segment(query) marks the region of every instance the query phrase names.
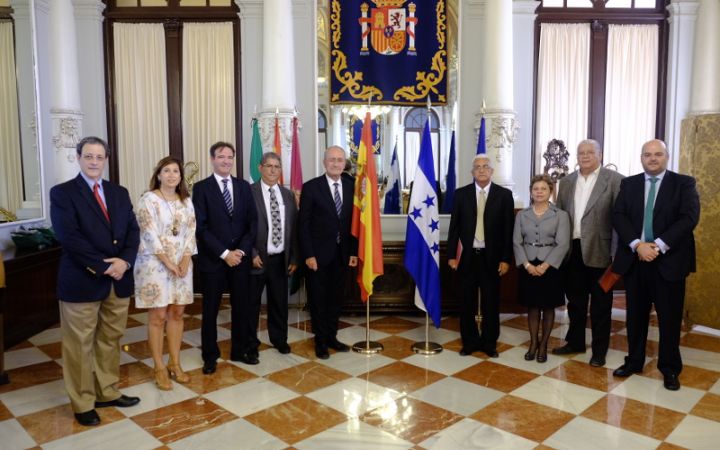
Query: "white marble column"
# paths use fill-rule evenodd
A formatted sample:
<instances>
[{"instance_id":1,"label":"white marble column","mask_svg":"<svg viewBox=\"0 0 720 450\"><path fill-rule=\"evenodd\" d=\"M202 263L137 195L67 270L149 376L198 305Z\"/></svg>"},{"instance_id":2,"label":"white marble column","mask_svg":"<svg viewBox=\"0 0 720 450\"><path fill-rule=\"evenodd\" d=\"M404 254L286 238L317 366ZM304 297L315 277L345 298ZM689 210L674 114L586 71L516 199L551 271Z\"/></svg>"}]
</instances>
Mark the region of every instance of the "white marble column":
<instances>
[{"instance_id":1,"label":"white marble column","mask_svg":"<svg viewBox=\"0 0 720 450\"><path fill-rule=\"evenodd\" d=\"M717 35L720 24L720 0L700 0L695 29L693 60L692 87L690 110L691 115L711 114L720 112L720 40Z\"/></svg>"},{"instance_id":2,"label":"white marble column","mask_svg":"<svg viewBox=\"0 0 720 450\"><path fill-rule=\"evenodd\" d=\"M279 123L283 165L283 175L285 184L289 184L290 178L292 134L292 118L296 107L294 41L293 28L293 6L291 0L264 0L263 5L263 33L262 70L262 108L259 117L263 147L267 151L273 148L274 138L274 123L277 115Z\"/></svg>"},{"instance_id":3,"label":"white marble column","mask_svg":"<svg viewBox=\"0 0 720 450\"><path fill-rule=\"evenodd\" d=\"M73 6L71 0L52 0L50 7L50 25L52 84L52 93L51 114L53 131L52 140L55 151L54 167L55 171L55 182L61 182L72 178L80 171L76 159L75 147L82 135L82 117L79 82L76 31Z\"/></svg>"},{"instance_id":4,"label":"white marble column","mask_svg":"<svg viewBox=\"0 0 720 450\"><path fill-rule=\"evenodd\" d=\"M689 114L693 61L693 46L697 14L699 4L698 0L673 0L668 7L669 15L668 19L669 27L668 58L665 141L670 151L671 160L669 166L673 170L678 170L681 122Z\"/></svg>"},{"instance_id":5,"label":"white marble column","mask_svg":"<svg viewBox=\"0 0 720 450\"><path fill-rule=\"evenodd\" d=\"M82 67L78 79L82 87L81 108L84 114L83 119L83 130L86 135L93 135L105 138L107 134L107 125L105 97L105 88L103 32L103 12L106 5L100 0L72 0L75 11L76 28L78 39L78 67Z\"/></svg>"},{"instance_id":6,"label":"white marble column","mask_svg":"<svg viewBox=\"0 0 720 450\"><path fill-rule=\"evenodd\" d=\"M485 114L486 124L487 151L495 166L494 170L493 181L512 190L514 186L513 175L513 145L518 127L513 102L513 3L505 0L487 0L485 4L485 24L484 39L482 39L483 69L482 97L486 104ZM482 112L478 104L476 116L478 131Z\"/></svg>"}]
</instances>

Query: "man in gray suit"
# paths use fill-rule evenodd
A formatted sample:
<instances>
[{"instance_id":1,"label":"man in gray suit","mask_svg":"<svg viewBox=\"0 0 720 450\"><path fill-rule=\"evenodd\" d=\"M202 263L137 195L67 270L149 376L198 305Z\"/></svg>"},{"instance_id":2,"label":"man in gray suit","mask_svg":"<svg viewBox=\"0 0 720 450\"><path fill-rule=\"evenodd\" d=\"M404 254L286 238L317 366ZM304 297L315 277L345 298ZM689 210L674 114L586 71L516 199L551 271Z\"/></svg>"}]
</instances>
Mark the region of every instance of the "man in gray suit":
<instances>
[{"instance_id":1,"label":"man in gray suit","mask_svg":"<svg viewBox=\"0 0 720 450\"><path fill-rule=\"evenodd\" d=\"M612 292L604 293L597 282L611 261L614 253L612 219L613 205L618 194L623 176L614 171L601 167L602 152L597 141L588 138L578 145L577 154L579 169L560 181L556 205L569 214L572 230L572 243L569 260L565 263L567 307L570 323L565 339L566 344L553 350L554 355L585 353L585 327L590 297L590 314L592 334L592 355L589 364L596 367L604 366L609 343L611 327Z\"/></svg>"},{"instance_id":2,"label":"man in gray suit","mask_svg":"<svg viewBox=\"0 0 720 450\"><path fill-rule=\"evenodd\" d=\"M270 342L281 354L287 354L291 351L287 341L288 311L288 277L296 271L296 260L298 252L296 234L297 208L293 194L287 189L278 184L282 169L280 157L271 151L263 155L260 166L261 180L251 185L251 190L257 211L258 223L256 240L252 250L251 293L254 309L253 318L256 331L258 325L262 291L267 288L268 331ZM255 354L260 343L256 338Z\"/></svg>"}]
</instances>

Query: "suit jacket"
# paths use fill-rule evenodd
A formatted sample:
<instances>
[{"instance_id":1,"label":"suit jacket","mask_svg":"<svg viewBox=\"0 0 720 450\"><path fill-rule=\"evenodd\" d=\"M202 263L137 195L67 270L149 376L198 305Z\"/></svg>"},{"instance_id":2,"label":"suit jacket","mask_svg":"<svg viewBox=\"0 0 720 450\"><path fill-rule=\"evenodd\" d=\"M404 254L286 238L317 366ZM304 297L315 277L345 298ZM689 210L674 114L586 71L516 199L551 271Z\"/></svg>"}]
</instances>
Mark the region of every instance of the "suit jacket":
<instances>
[{"instance_id":1,"label":"suit jacket","mask_svg":"<svg viewBox=\"0 0 720 450\"><path fill-rule=\"evenodd\" d=\"M514 216L514 201L511 191L499 185L492 183L486 202L483 217L487 265L495 272L500 262L510 263L512 256L512 236ZM459 270L472 269L470 264L477 219L477 200L475 182L456 190L448 235L448 250L450 259L455 257L458 241L462 242L463 252L461 256Z\"/></svg>"},{"instance_id":2,"label":"suit jacket","mask_svg":"<svg viewBox=\"0 0 720 450\"><path fill-rule=\"evenodd\" d=\"M620 183L624 176L614 171L601 167L581 219L581 245L583 261L586 266L598 268L606 268L611 262L611 258L614 253L615 247L613 240L614 236L612 224L612 217L613 205L620 189ZM566 177L561 179L559 185L556 206L568 213L570 220L570 235L572 240L575 218L575 192L579 171L576 171Z\"/></svg>"},{"instance_id":3,"label":"suit jacket","mask_svg":"<svg viewBox=\"0 0 720 450\"><path fill-rule=\"evenodd\" d=\"M118 257L133 265L135 261L139 245L139 230L128 192L124 187L102 180L102 186L110 221L108 222L85 179L79 174L76 178L55 186L50 190L51 206L51 217L53 228L62 247L62 254L59 266L57 292L58 298L63 301L74 302L101 301L109 296L111 285L118 297L128 297L134 293L133 270L127 270L118 282L104 274L109 265L104 259L112 257Z\"/></svg>"},{"instance_id":4,"label":"suit jacket","mask_svg":"<svg viewBox=\"0 0 720 450\"><path fill-rule=\"evenodd\" d=\"M694 178L667 170L663 178L655 201L653 213L653 235L669 246L669 251L656 259L661 276L668 281L679 281L695 270L695 245L693 231L699 220L700 210L699 196ZM622 179L620 191L614 207L613 224L619 236L619 246L613 265L613 271L625 275L638 260L636 254L630 249L630 243L641 237L645 205L644 193L645 183L645 173Z\"/></svg>"},{"instance_id":5,"label":"suit jacket","mask_svg":"<svg viewBox=\"0 0 720 450\"><path fill-rule=\"evenodd\" d=\"M225 250L241 249L246 254L238 268L248 271L251 266L252 250L256 235L257 217L255 205L250 192L250 186L246 181L231 177L233 185L233 214L228 212L219 186L213 174L193 185L192 197L196 215L197 227L196 232L198 248L198 269L202 272L211 272L218 271L227 266L220 257Z\"/></svg>"},{"instance_id":6,"label":"suit jacket","mask_svg":"<svg viewBox=\"0 0 720 450\"><path fill-rule=\"evenodd\" d=\"M297 264L298 247L297 244L297 218L298 210L295 201L294 194L286 188L278 185L281 195L285 213L285 220L284 224L283 237L285 261L285 268L292 264ZM257 221L257 233L252 255L254 257L259 255L264 264L267 262L268 255L267 250L267 245L270 233L270 225L268 222L268 213L266 208L262 190L262 183L259 181L251 185L251 191L255 203L258 220ZM253 267L251 273L259 274L264 272L264 268L257 269Z\"/></svg>"},{"instance_id":7,"label":"suit jacket","mask_svg":"<svg viewBox=\"0 0 720 450\"><path fill-rule=\"evenodd\" d=\"M305 182L303 186L299 211L299 243L303 260L315 256L320 267L333 263L335 252L335 245L338 233L340 237L340 244L343 261L346 265L350 256L357 256L357 239L350 234L352 216L354 187L354 180L341 176L343 202L341 214L337 214L333 197L325 174Z\"/></svg>"},{"instance_id":8,"label":"suit jacket","mask_svg":"<svg viewBox=\"0 0 720 450\"><path fill-rule=\"evenodd\" d=\"M516 214L513 236L513 245L516 265L522 266L527 262L537 259L546 262L554 267L559 268L568 252L570 245L570 227L568 214L564 211L551 204L545 214L540 219L536 216L531 205ZM554 244L550 246L536 247L527 243Z\"/></svg>"}]
</instances>

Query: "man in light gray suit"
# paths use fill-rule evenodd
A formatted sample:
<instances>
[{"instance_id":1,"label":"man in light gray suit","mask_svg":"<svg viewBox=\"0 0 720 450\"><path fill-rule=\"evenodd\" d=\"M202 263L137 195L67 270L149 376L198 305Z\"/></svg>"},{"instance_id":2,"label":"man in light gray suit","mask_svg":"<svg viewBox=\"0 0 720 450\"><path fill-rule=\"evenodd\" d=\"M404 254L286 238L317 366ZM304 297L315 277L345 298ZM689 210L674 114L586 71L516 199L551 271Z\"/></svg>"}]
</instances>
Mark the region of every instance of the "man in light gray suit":
<instances>
[{"instance_id":1,"label":"man in light gray suit","mask_svg":"<svg viewBox=\"0 0 720 450\"><path fill-rule=\"evenodd\" d=\"M589 364L596 367L604 366L609 343L611 327L612 291L604 293L597 282L611 262L614 251L612 220L613 205L620 189L620 182L625 177L612 170L601 167L602 152L597 141L588 138L578 145L577 154L579 169L560 180L556 205L569 213L572 231L572 242L569 259L565 263L567 307L570 323L565 339L566 344L553 350L554 355L585 353L585 327L588 310L588 301L590 297L590 314L592 334L592 355Z\"/></svg>"},{"instance_id":2,"label":"man in light gray suit","mask_svg":"<svg viewBox=\"0 0 720 450\"><path fill-rule=\"evenodd\" d=\"M282 170L280 157L271 151L263 155L260 166L261 180L251 185L251 190L257 211L258 223L256 240L252 251L251 294L254 307L253 318L256 330L258 325L262 291L267 288L268 332L270 341L280 353L287 354L291 351L287 341L288 311L288 277L296 271L298 251L296 233L296 227L298 210L293 193L278 183ZM256 338L255 354L260 343Z\"/></svg>"}]
</instances>

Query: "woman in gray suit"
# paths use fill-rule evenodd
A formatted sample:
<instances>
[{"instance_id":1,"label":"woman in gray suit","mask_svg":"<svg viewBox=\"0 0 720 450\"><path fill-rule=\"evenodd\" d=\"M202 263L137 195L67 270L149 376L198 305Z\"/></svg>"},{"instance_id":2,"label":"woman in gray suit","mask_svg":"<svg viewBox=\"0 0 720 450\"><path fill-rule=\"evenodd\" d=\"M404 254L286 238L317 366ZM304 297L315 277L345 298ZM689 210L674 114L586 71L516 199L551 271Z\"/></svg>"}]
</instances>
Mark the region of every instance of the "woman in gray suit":
<instances>
[{"instance_id":1,"label":"woman in gray suit","mask_svg":"<svg viewBox=\"0 0 720 450\"><path fill-rule=\"evenodd\" d=\"M522 266L525 270L519 270L519 302L528 308L528 322L531 341L529 350L525 355L525 360L534 360L543 363L547 360L547 345L555 316L555 308L564 305L563 281L559 269L569 249L570 239L570 227L568 214L549 203L553 188L552 179L547 175L536 175L531 180L530 190L531 194L531 206L519 212L516 217L513 236L514 257L518 267ZM539 340L539 328L542 315L542 338Z\"/></svg>"}]
</instances>

